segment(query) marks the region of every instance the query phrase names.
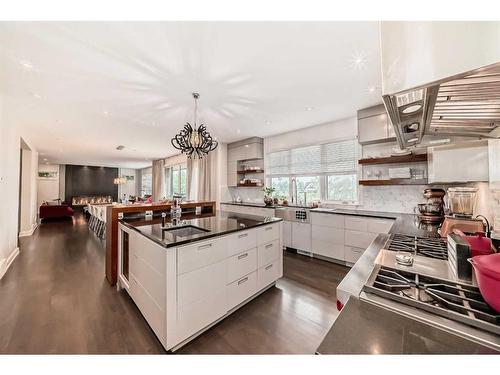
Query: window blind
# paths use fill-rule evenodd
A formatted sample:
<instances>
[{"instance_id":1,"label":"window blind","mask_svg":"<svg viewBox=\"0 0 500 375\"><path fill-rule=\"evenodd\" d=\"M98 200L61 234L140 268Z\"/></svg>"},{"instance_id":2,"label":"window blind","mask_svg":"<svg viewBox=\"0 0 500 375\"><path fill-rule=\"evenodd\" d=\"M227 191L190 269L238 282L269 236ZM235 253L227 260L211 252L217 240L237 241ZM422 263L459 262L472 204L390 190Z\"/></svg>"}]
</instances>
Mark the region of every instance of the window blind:
<instances>
[{"instance_id":1,"label":"window blind","mask_svg":"<svg viewBox=\"0 0 500 375\"><path fill-rule=\"evenodd\" d=\"M266 156L266 173L268 177L284 175L308 175L335 174L356 173L357 169L357 148L356 139L348 140L297 148L281 151L268 153Z\"/></svg>"}]
</instances>

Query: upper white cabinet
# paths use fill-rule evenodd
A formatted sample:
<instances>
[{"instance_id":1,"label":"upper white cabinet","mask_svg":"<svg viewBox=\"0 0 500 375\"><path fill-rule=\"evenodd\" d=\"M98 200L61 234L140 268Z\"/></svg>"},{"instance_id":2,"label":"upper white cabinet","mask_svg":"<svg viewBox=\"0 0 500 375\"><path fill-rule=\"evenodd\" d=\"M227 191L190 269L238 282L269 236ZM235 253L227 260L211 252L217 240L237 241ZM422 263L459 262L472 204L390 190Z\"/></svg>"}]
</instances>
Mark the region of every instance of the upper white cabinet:
<instances>
[{"instance_id":1,"label":"upper white cabinet","mask_svg":"<svg viewBox=\"0 0 500 375\"><path fill-rule=\"evenodd\" d=\"M428 147L428 163L429 183L455 183L464 182L489 181L489 176L488 145L487 141L470 141L456 144L432 147Z\"/></svg>"},{"instance_id":2,"label":"upper white cabinet","mask_svg":"<svg viewBox=\"0 0 500 375\"><path fill-rule=\"evenodd\" d=\"M383 21L381 25L382 85L383 94L390 94L434 81L500 61L500 22L419 22Z\"/></svg>"},{"instance_id":3,"label":"upper white cabinet","mask_svg":"<svg viewBox=\"0 0 500 375\"><path fill-rule=\"evenodd\" d=\"M358 139L360 144L370 144L382 142L393 141L396 139L393 129L388 117L387 113L383 104L364 109L358 111L357 115L358 121Z\"/></svg>"},{"instance_id":4,"label":"upper white cabinet","mask_svg":"<svg viewBox=\"0 0 500 375\"><path fill-rule=\"evenodd\" d=\"M488 145L489 167L489 175L490 189L500 190L500 139L495 139L493 140L488 140Z\"/></svg>"}]
</instances>

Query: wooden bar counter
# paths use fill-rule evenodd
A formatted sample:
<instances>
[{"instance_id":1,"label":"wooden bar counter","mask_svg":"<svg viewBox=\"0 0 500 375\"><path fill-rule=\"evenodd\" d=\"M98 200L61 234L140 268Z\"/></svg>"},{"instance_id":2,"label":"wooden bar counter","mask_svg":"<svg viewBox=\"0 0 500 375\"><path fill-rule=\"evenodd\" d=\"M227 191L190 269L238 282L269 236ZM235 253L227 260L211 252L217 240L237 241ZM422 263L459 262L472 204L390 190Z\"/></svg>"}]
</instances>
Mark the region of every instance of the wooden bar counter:
<instances>
[{"instance_id":1,"label":"wooden bar counter","mask_svg":"<svg viewBox=\"0 0 500 375\"><path fill-rule=\"evenodd\" d=\"M148 211L152 211L157 214L161 212L170 212L171 204L167 203L154 203L150 204L132 204L128 205L120 204L107 206L106 217L106 278L111 285L115 285L117 281L118 243L118 225L119 217L123 217L132 216L140 214L144 214ZM201 207L201 215L211 214L215 215L216 211L216 202L212 201L193 201L181 203L182 214L194 214L196 207Z\"/></svg>"}]
</instances>

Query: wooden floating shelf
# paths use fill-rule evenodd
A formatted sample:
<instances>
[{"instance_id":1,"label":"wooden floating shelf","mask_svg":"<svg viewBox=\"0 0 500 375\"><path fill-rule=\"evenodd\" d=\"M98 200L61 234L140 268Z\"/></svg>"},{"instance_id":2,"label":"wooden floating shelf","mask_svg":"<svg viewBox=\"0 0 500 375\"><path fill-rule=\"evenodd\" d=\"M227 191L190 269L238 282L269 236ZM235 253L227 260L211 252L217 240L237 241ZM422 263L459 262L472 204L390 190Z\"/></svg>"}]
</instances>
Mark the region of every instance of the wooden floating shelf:
<instances>
[{"instance_id":1,"label":"wooden floating shelf","mask_svg":"<svg viewBox=\"0 0 500 375\"><path fill-rule=\"evenodd\" d=\"M428 180L426 179L381 179L379 180L373 179L369 180L359 180L359 185L370 186L395 185L428 185Z\"/></svg>"},{"instance_id":2,"label":"wooden floating shelf","mask_svg":"<svg viewBox=\"0 0 500 375\"><path fill-rule=\"evenodd\" d=\"M361 159L357 162L362 165L379 164L385 164L402 163L425 162L428 160L427 154L414 154L410 155L393 156L376 158L370 158Z\"/></svg>"},{"instance_id":3,"label":"wooden floating shelf","mask_svg":"<svg viewBox=\"0 0 500 375\"><path fill-rule=\"evenodd\" d=\"M263 184L261 183L247 183L243 184L239 183L236 185L239 187L263 187Z\"/></svg>"},{"instance_id":4,"label":"wooden floating shelf","mask_svg":"<svg viewBox=\"0 0 500 375\"><path fill-rule=\"evenodd\" d=\"M260 173L264 173L264 170L260 169L258 170L245 170L237 171L238 174L245 174Z\"/></svg>"}]
</instances>

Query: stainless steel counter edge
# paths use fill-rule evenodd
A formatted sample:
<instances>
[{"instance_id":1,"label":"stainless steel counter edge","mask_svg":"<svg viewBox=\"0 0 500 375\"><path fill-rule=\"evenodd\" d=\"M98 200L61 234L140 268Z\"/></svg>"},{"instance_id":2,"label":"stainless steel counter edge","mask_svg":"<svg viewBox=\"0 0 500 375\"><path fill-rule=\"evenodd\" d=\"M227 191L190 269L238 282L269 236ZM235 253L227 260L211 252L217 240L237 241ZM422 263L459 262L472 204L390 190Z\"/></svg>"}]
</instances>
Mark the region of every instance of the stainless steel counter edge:
<instances>
[{"instance_id":1,"label":"stainless steel counter edge","mask_svg":"<svg viewBox=\"0 0 500 375\"><path fill-rule=\"evenodd\" d=\"M374 268L376 259L381 249L389 237L387 234L379 234L372 242L348 273L337 287L337 300L344 304L346 303L350 296L359 296L364 286L371 274Z\"/></svg>"}]
</instances>

